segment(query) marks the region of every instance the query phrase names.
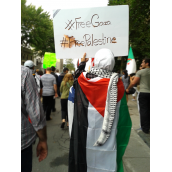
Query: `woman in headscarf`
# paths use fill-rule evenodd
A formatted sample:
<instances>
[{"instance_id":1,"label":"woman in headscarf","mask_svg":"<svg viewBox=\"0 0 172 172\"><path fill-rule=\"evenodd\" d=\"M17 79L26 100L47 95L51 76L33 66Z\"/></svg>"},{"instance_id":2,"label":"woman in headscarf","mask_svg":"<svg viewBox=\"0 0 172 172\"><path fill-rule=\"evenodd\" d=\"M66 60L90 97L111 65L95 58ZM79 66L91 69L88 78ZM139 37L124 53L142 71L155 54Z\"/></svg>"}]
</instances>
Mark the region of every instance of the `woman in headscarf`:
<instances>
[{"instance_id":1,"label":"woman in headscarf","mask_svg":"<svg viewBox=\"0 0 172 172\"><path fill-rule=\"evenodd\" d=\"M73 87L75 91L70 92L69 95L73 96L74 103L73 120L71 117L72 124L70 144L69 163L69 172L86 172L90 171L99 172L123 171L122 157L124 153L129 140L131 128L131 121L128 110L127 102L126 102L124 86L121 80L118 80L118 74L112 72L115 64L114 56L112 52L108 49L105 48L98 51L95 55L95 67L93 67L89 73L83 71L88 60L85 53L77 70L75 75L75 79ZM72 110L69 108L68 112Z\"/></svg>"}]
</instances>

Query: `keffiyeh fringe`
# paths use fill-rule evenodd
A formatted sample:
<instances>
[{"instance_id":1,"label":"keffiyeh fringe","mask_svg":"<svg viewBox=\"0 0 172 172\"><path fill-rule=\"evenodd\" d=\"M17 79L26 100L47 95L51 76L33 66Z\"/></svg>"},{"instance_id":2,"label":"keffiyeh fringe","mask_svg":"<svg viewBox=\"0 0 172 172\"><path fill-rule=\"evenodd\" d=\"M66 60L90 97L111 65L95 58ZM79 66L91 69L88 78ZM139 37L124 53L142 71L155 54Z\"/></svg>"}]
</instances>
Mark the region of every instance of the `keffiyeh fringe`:
<instances>
[{"instance_id":1,"label":"keffiyeh fringe","mask_svg":"<svg viewBox=\"0 0 172 172\"><path fill-rule=\"evenodd\" d=\"M110 81L108 87L106 103L104 117L101 134L100 135L98 139L95 143L94 146L100 146L104 145L106 141L107 141L110 136L111 131L115 115L116 108L117 102L117 95L118 91L117 89L118 75L119 74L115 73L102 69L92 68L90 72L91 73L96 75L99 77L106 78L110 78Z\"/></svg>"}]
</instances>

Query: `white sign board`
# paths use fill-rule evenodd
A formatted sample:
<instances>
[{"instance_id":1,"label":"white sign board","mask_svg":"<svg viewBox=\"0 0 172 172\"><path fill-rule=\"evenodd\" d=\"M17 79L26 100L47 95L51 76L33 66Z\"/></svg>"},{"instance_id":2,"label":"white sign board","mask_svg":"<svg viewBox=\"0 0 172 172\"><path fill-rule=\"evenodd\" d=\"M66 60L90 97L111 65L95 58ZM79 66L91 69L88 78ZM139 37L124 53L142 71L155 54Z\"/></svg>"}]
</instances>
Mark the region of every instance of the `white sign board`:
<instances>
[{"instance_id":1,"label":"white sign board","mask_svg":"<svg viewBox=\"0 0 172 172\"><path fill-rule=\"evenodd\" d=\"M114 52L114 56L128 56L129 28L129 9L128 5L120 5L118 6L98 7L94 8L72 9L68 9L54 10L53 15L54 34L55 44L56 58L60 59L75 58L82 58L84 53L87 52L87 58L93 57L98 50L102 48L107 48Z\"/></svg>"}]
</instances>

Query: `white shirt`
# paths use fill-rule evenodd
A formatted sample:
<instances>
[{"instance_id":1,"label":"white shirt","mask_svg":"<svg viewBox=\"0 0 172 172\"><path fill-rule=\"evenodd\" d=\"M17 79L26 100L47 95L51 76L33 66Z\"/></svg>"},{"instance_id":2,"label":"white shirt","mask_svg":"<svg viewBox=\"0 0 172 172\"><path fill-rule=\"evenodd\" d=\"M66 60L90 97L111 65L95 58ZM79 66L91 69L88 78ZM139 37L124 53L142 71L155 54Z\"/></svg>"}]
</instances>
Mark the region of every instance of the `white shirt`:
<instances>
[{"instance_id":1,"label":"white shirt","mask_svg":"<svg viewBox=\"0 0 172 172\"><path fill-rule=\"evenodd\" d=\"M59 76L60 74L61 73L57 73L55 74Z\"/></svg>"}]
</instances>

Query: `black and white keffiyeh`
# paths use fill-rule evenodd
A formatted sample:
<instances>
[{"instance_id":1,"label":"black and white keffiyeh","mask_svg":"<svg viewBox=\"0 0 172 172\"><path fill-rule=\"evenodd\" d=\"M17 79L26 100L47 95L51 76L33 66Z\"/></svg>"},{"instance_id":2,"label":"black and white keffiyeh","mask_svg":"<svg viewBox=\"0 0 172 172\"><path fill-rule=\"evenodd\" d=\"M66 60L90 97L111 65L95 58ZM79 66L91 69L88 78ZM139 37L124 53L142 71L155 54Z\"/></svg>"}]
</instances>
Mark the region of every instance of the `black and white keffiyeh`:
<instances>
[{"instance_id":1,"label":"black and white keffiyeh","mask_svg":"<svg viewBox=\"0 0 172 172\"><path fill-rule=\"evenodd\" d=\"M106 78L110 78L109 84L108 87L106 102L105 108L104 117L101 134L100 135L98 139L95 143L94 146L102 146L106 142L110 135L115 115L116 108L117 102L117 97L118 89L117 91L118 74L104 69L99 69L94 67L94 69L93 67L89 73L97 75L99 77Z\"/></svg>"},{"instance_id":2,"label":"black and white keffiyeh","mask_svg":"<svg viewBox=\"0 0 172 172\"><path fill-rule=\"evenodd\" d=\"M111 78L112 74L113 74L115 73L104 69L99 69L94 67L90 70L89 74L90 73L97 75L98 77L107 78Z\"/></svg>"}]
</instances>

